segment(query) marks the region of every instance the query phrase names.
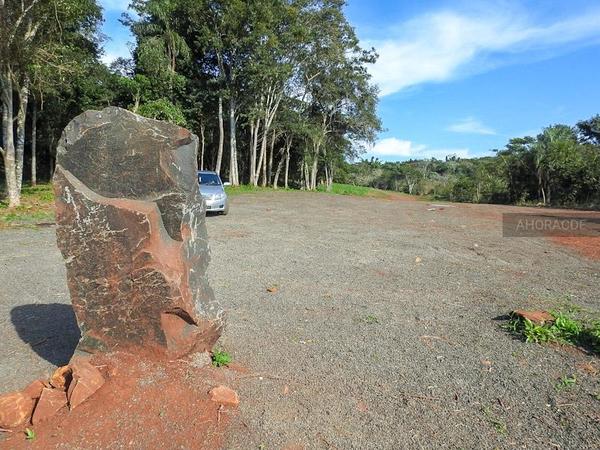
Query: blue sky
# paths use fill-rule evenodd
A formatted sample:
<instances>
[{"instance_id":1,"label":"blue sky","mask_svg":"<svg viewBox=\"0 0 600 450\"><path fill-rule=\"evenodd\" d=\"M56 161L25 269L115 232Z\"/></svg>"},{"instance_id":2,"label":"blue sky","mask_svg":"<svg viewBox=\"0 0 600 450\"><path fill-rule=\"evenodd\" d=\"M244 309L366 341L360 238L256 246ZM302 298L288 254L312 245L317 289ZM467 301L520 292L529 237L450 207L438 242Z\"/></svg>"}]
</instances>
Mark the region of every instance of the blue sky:
<instances>
[{"instance_id":1,"label":"blue sky","mask_svg":"<svg viewBox=\"0 0 600 450\"><path fill-rule=\"evenodd\" d=\"M447 1L349 0L345 11L365 47L375 47L380 55L379 62L369 70L381 91L379 110L385 130L367 155L386 160L432 157L442 158L452 154L468 157L490 154L490 150L504 146L510 137L537 133L545 126L555 123L573 124L600 112L600 3L596 0ZM128 1L100 0L105 9L104 33L111 39L106 46L105 62L128 54L127 42L132 40L127 31L118 22L119 15L127 8Z\"/></svg>"}]
</instances>

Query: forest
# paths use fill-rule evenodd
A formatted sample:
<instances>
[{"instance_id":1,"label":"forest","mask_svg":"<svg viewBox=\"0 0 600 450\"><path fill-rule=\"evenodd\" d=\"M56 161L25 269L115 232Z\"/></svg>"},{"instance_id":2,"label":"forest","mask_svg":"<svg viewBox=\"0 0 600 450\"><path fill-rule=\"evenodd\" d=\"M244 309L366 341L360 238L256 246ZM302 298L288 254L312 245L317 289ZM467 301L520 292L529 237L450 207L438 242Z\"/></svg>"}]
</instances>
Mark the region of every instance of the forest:
<instances>
[{"instance_id":1,"label":"forest","mask_svg":"<svg viewBox=\"0 0 600 450\"><path fill-rule=\"evenodd\" d=\"M444 160L413 160L402 162L383 162L376 159L364 160L354 163L346 163L338 173L338 179L346 183L404 192L409 194L430 196L435 199L461 202L576 207L591 209L600 209L600 114L589 119L580 121L573 127L565 125L553 125L546 128L536 137L529 136L510 139L504 148L493 150L494 156L464 159L449 156Z\"/></svg>"},{"instance_id":2,"label":"forest","mask_svg":"<svg viewBox=\"0 0 600 450\"><path fill-rule=\"evenodd\" d=\"M357 156L368 142L373 142L381 125L376 113L377 89L371 82L366 67L377 59L374 49L363 49L343 12L344 0L134 0L122 20L135 37L131 59L117 59L108 68L100 62L106 37L99 32L103 11L95 0L0 0L0 70L2 117L1 137L2 171L9 205L18 206L22 183L51 179L57 142L65 125L82 111L116 105L150 118L166 120L188 128L199 136L198 167L217 171L232 184L295 187L313 190L322 182L330 187L342 162Z\"/></svg>"},{"instance_id":3,"label":"forest","mask_svg":"<svg viewBox=\"0 0 600 450\"><path fill-rule=\"evenodd\" d=\"M315 190L330 189L334 181L454 201L569 206L600 207L600 115L572 125L551 125L536 137L513 138L493 156L481 158L387 162L359 159L383 129L377 114L378 89L372 82L367 68L379 58L375 49L363 48L344 14L345 0L133 0L121 20L134 36L131 59L119 58L107 66L101 60L107 38L100 31L104 13L96 0L0 0L0 179L8 206L18 206L23 183L35 184L52 178L57 143L66 124L82 111L116 105L144 116L169 121L190 129L199 137L198 168L218 171L230 183Z\"/></svg>"}]
</instances>

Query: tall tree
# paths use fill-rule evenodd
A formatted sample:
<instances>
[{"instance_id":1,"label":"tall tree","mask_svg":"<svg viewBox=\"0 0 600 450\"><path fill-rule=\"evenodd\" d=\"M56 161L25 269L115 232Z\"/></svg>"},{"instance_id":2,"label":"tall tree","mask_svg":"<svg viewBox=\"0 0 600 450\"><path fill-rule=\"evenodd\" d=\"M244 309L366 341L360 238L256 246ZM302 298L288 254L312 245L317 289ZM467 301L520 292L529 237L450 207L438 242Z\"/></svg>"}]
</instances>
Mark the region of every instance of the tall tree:
<instances>
[{"instance_id":1,"label":"tall tree","mask_svg":"<svg viewBox=\"0 0 600 450\"><path fill-rule=\"evenodd\" d=\"M31 88L31 81L38 71L38 67L45 66L45 70L58 72L65 67L64 62L68 56L87 51L83 47L95 47L98 41L94 38L97 24L101 18L101 10L93 0L2 0L0 5L0 97L2 108L2 141L0 149L4 162L5 176L9 206L19 206L23 174L25 139L25 126L27 122L28 105ZM80 60L76 57L71 59L67 65L78 65ZM17 104L17 118L14 117L14 108Z\"/></svg>"}]
</instances>

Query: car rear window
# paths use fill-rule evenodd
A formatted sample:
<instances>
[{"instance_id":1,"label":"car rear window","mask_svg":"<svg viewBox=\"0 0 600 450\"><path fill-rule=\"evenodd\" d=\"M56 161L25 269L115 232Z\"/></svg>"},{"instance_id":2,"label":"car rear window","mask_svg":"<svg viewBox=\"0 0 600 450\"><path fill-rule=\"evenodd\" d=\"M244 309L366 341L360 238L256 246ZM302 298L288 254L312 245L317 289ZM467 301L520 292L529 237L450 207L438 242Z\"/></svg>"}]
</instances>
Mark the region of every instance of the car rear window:
<instances>
[{"instance_id":1,"label":"car rear window","mask_svg":"<svg viewBox=\"0 0 600 450\"><path fill-rule=\"evenodd\" d=\"M200 185L209 185L216 186L221 185L221 182L219 177L215 174L198 174L198 177Z\"/></svg>"}]
</instances>

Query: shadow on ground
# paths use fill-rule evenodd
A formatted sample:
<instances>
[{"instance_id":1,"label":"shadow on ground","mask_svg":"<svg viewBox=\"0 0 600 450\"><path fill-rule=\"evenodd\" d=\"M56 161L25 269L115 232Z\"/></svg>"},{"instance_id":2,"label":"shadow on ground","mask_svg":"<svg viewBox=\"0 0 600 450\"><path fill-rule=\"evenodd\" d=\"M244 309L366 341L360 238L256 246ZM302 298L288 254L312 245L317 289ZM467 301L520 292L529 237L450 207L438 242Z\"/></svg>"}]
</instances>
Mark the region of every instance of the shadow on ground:
<instances>
[{"instance_id":1,"label":"shadow on ground","mask_svg":"<svg viewBox=\"0 0 600 450\"><path fill-rule=\"evenodd\" d=\"M30 304L16 307L11 310L11 320L20 338L26 343L41 357L52 364L59 366L67 364L74 352L80 337L80 333L71 304Z\"/></svg>"}]
</instances>

